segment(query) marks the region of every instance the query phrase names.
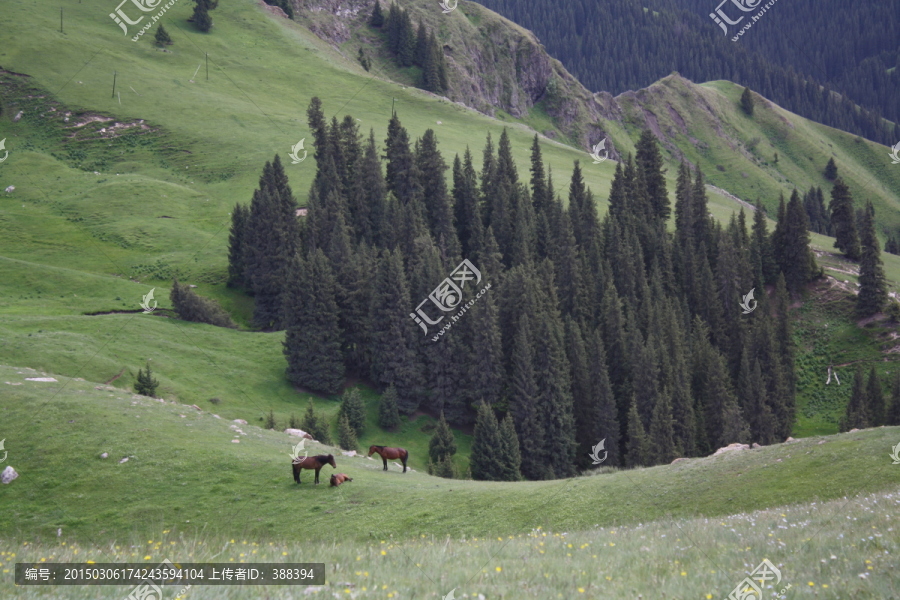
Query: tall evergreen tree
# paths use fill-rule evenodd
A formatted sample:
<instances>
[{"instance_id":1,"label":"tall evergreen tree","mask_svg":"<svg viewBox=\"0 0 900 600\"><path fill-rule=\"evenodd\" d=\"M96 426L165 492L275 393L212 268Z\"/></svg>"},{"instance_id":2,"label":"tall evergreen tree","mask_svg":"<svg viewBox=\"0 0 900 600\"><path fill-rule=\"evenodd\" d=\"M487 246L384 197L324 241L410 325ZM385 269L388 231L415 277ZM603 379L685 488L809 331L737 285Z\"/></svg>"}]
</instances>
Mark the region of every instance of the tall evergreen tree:
<instances>
[{"instance_id":1,"label":"tall evergreen tree","mask_svg":"<svg viewBox=\"0 0 900 600\"><path fill-rule=\"evenodd\" d=\"M373 363L373 378L385 385L394 385L397 391L399 411L403 414L412 414L419 407L424 383L421 360L416 351L418 329L409 317L410 309L413 305L409 295L407 279L404 273L402 253L398 251L383 253L377 269L371 312L371 336Z\"/></svg>"},{"instance_id":2,"label":"tall evergreen tree","mask_svg":"<svg viewBox=\"0 0 900 600\"><path fill-rule=\"evenodd\" d=\"M653 216L658 220L660 224L664 224L669 219L671 212L670 204L666 190L665 171L662 156L659 150L657 139L649 129L644 129L636 146L636 164L646 187L648 197Z\"/></svg>"},{"instance_id":3,"label":"tall evergreen tree","mask_svg":"<svg viewBox=\"0 0 900 600\"><path fill-rule=\"evenodd\" d=\"M846 408L844 417L840 420L840 431L844 432L854 429L862 429L870 427L870 418L867 410L868 406L867 396L862 365L858 365L854 377L850 400Z\"/></svg>"},{"instance_id":4,"label":"tall evergreen tree","mask_svg":"<svg viewBox=\"0 0 900 600\"><path fill-rule=\"evenodd\" d=\"M875 231L874 207L868 202L860 226L860 244L861 252L859 278L859 293L857 297L857 314L862 317L868 317L881 311L888 299L886 278L881 257L880 244Z\"/></svg>"},{"instance_id":5,"label":"tall evergreen tree","mask_svg":"<svg viewBox=\"0 0 900 600\"><path fill-rule=\"evenodd\" d=\"M344 382L345 368L340 348L341 336L337 304L335 300L335 282L329 261L321 250L316 250L307 261L296 260L286 295L287 331L283 345L288 364L286 377L295 384L326 394L336 394Z\"/></svg>"},{"instance_id":6,"label":"tall evergreen tree","mask_svg":"<svg viewBox=\"0 0 900 600\"><path fill-rule=\"evenodd\" d=\"M369 24L374 27L381 28L384 24L385 20L381 6L379 0L376 0L374 8L369 20Z\"/></svg>"},{"instance_id":7,"label":"tall evergreen tree","mask_svg":"<svg viewBox=\"0 0 900 600\"><path fill-rule=\"evenodd\" d=\"M232 222L229 236L228 271L229 275L227 285L229 287L243 287L245 283L244 248L243 249L244 237L246 234L246 226L249 219L249 209L244 205L237 203L232 213Z\"/></svg>"},{"instance_id":8,"label":"tall evergreen tree","mask_svg":"<svg viewBox=\"0 0 900 600\"><path fill-rule=\"evenodd\" d=\"M654 406L650 422L649 435L650 450L649 459L652 464L670 464L676 455L674 435L674 427L671 406L668 393L664 392Z\"/></svg>"},{"instance_id":9,"label":"tall evergreen tree","mask_svg":"<svg viewBox=\"0 0 900 600\"><path fill-rule=\"evenodd\" d=\"M892 386L890 405L886 411L885 420L884 424L888 426L900 426L900 371L897 371Z\"/></svg>"},{"instance_id":10,"label":"tall evergreen tree","mask_svg":"<svg viewBox=\"0 0 900 600\"><path fill-rule=\"evenodd\" d=\"M159 381L152 376L152 372L148 361L146 364L146 371L139 369L134 388L136 394L147 396L155 398L156 396L156 390L159 385Z\"/></svg>"},{"instance_id":11,"label":"tall evergreen tree","mask_svg":"<svg viewBox=\"0 0 900 600\"><path fill-rule=\"evenodd\" d=\"M874 427L885 425L885 402L881 382L877 375L874 365L870 369L866 386L867 414L870 420L870 425Z\"/></svg>"},{"instance_id":12,"label":"tall evergreen tree","mask_svg":"<svg viewBox=\"0 0 900 600\"><path fill-rule=\"evenodd\" d=\"M855 212L853 206L853 198L848 186L839 177L835 182L831 194L831 200L829 205L831 224L836 238L834 247L839 249L851 260L858 260L860 256L860 248L855 219Z\"/></svg>"},{"instance_id":13,"label":"tall evergreen tree","mask_svg":"<svg viewBox=\"0 0 900 600\"><path fill-rule=\"evenodd\" d=\"M480 403L473 435L470 463L472 478L476 480L497 481L502 480L503 465L501 449L503 444L497 420L491 408L485 403Z\"/></svg>"},{"instance_id":14,"label":"tall evergreen tree","mask_svg":"<svg viewBox=\"0 0 900 600\"><path fill-rule=\"evenodd\" d=\"M636 401L632 398L628 415L628 436L625 455L625 465L631 468L648 465L650 460L650 443L638 412Z\"/></svg>"},{"instance_id":15,"label":"tall evergreen tree","mask_svg":"<svg viewBox=\"0 0 900 600\"><path fill-rule=\"evenodd\" d=\"M543 479L550 475L543 460L544 440L543 424L538 415L537 399L538 393L534 365L534 350L530 332L530 322L527 314L520 318L518 330L515 337L509 396L509 406L514 419L522 457L521 471L526 478L534 480Z\"/></svg>"},{"instance_id":16,"label":"tall evergreen tree","mask_svg":"<svg viewBox=\"0 0 900 600\"><path fill-rule=\"evenodd\" d=\"M752 116L754 111L754 102L749 88L745 87L741 96L740 103L743 110L748 116Z\"/></svg>"},{"instance_id":17,"label":"tall evergreen tree","mask_svg":"<svg viewBox=\"0 0 900 600\"><path fill-rule=\"evenodd\" d=\"M366 410L358 387L354 387L345 391L342 398L339 415L346 415L349 424L357 435L362 435L365 429L366 423Z\"/></svg>"},{"instance_id":18,"label":"tall evergreen tree","mask_svg":"<svg viewBox=\"0 0 900 600\"><path fill-rule=\"evenodd\" d=\"M457 155L453 167L453 194L456 224L460 243L462 256L468 258L482 248L484 232L476 173L473 164L471 154L467 146L462 163Z\"/></svg>"},{"instance_id":19,"label":"tall evergreen tree","mask_svg":"<svg viewBox=\"0 0 900 600\"><path fill-rule=\"evenodd\" d=\"M500 455L501 473L500 480L505 481L519 481L522 477L520 468L522 459L520 451L520 446L511 414L507 414L500 424L499 432L500 440Z\"/></svg>"},{"instance_id":20,"label":"tall evergreen tree","mask_svg":"<svg viewBox=\"0 0 900 600\"><path fill-rule=\"evenodd\" d=\"M779 222L776 235L779 243L776 247L776 261L784 274L788 287L792 291L797 292L816 275L817 268L814 257L809 248L810 241L807 217L798 193L795 189L786 208L784 225Z\"/></svg>"},{"instance_id":21,"label":"tall evergreen tree","mask_svg":"<svg viewBox=\"0 0 900 600\"><path fill-rule=\"evenodd\" d=\"M457 452L457 445L453 434L442 412L436 428L429 442L429 455L432 461L436 463L446 458L452 457Z\"/></svg>"},{"instance_id":22,"label":"tall evergreen tree","mask_svg":"<svg viewBox=\"0 0 900 600\"><path fill-rule=\"evenodd\" d=\"M825 168L824 172L824 176L829 180L833 181L837 178L838 174L838 169L835 162L833 158L830 158Z\"/></svg>"},{"instance_id":23,"label":"tall evergreen tree","mask_svg":"<svg viewBox=\"0 0 900 600\"><path fill-rule=\"evenodd\" d=\"M380 400L379 409L379 417L378 422L380 427L384 429L391 430L395 429L400 423L400 418L398 410L398 395L395 386L389 385L382 395Z\"/></svg>"},{"instance_id":24,"label":"tall evergreen tree","mask_svg":"<svg viewBox=\"0 0 900 600\"><path fill-rule=\"evenodd\" d=\"M341 448L348 451L354 451L358 449L358 441L355 430L351 425L346 414L340 414L338 421L338 440Z\"/></svg>"}]
</instances>

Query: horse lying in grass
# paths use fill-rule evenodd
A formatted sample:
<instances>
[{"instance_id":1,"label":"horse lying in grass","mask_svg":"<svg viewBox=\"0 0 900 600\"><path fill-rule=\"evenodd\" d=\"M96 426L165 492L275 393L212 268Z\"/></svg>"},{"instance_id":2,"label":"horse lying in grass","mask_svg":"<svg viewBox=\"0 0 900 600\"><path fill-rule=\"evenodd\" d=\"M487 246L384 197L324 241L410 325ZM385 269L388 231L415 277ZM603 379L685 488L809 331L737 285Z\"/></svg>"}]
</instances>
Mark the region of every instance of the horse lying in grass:
<instances>
[{"instance_id":1,"label":"horse lying in grass","mask_svg":"<svg viewBox=\"0 0 900 600\"><path fill-rule=\"evenodd\" d=\"M406 473L407 468L408 453L406 449L373 445L369 447L368 456L371 457L374 453L378 453L382 457L384 466L383 470L388 471L387 460L390 459L401 459L403 466L403 473Z\"/></svg>"},{"instance_id":2,"label":"horse lying in grass","mask_svg":"<svg viewBox=\"0 0 900 600\"><path fill-rule=\"evenodd\" d=\"M332 474L330 478L330 485L335 488L345 482L352 481L354 480L347 475L342 473Z\"/></svg>"},{"instance_id":3,"label":"horse lying in grass","mask_svg":"<svg viewBox=\"0 0 900 600\"><path fill-rule=\"evenodd\" d=\"M336 469L336 464L333 455L328 455L324 455L310 456L297 460L292 463L293 475L294 479L297 484L301 484L300 477L300 472L304 469L315 470L315 478L314 483L319 485L319 475L321 468L328 464Z\"/></svg>"}]
</instances>

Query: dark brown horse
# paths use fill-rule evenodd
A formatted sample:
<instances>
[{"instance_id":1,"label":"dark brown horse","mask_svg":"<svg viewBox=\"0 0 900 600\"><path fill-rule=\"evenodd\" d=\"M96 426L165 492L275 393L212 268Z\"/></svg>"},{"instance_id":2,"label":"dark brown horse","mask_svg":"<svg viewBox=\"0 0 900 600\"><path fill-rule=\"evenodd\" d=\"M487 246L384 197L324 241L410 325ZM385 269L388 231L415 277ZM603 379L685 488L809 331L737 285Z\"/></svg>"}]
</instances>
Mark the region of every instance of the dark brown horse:
<instances>
[{"instance_id":1,"label":"dark brown horse","mask_svg":"<svg viewBox=\"0 0 900 600\"><path fill-rule=\"evenodd\" d=\"M347 475L342 473L332 474L330 478L330 486L336 487L340 485L345 482L351 482L354 480Z\"/></svg>"},{"instance_id":2,"label":"dark brown horse","mask_svg":"<svg viewBox=\"0 0 900 600\"><path fill-rule=\"evenodd\" d=\"M295 482L300 484L300 473L302 469L309 469L315 471L315 484L319 484L319 477L320 469L329 463L334 469L336 465L333 455L325 455L309 456L298 461L292 463L293 475Z\"/></svg>"},{"instance_id":3,"label":"dark brown horse","mask_svg":"<svg viewBox=\"0 0 900 600\"><path fill-rule=\"evenodd\" d=\"M371 457L373 453L377 453L382 457L384 466L383 470L388 471L387 462L388 459L401 459L403 466L403 473L405 473L407 469L408 452L404 449L398 448L373 445L369 447L368 456Z\"/></svg>"}]
</instances>

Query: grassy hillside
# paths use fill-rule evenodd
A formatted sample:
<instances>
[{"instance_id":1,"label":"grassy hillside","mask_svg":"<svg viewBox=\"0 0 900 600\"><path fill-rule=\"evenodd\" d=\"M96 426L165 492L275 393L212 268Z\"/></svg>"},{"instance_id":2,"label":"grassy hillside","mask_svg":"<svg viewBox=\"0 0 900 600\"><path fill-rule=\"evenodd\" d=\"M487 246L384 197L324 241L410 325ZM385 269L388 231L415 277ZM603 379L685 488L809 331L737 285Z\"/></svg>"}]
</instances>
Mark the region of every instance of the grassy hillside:
<instances>
[{"instance_id":1,"label":"grassy hillside","mask_svg":"<svg viewBox=\"0 0 900 600\"><path fill-rule=\"evenodd\" d=\"M515 534L536 523L559 531L642 522L667 517L719 516L763 508L889 489L900 484L900 470L892 467L887 456L900 431L892 427L804 440L734 454L683 461L675 465L619 472L599 472L592 476L560 481L501 483L438 479L421 470L422 450L413 450L413 471L403 474L395 464L384 474L380 460L343 456L334 448L308 443L310 454L335 453L339 470L355 480L338 490L312 486L309 472L298 487L291 478L288 453L296 438L213 416L213 412L121 392L116 388L60 377L54 382L29 381L25 378L47 376L24 368L0 367L8 461L22 475L11 486L4 486L0 530L14 536L52 536L61 526L70 537L84 540L131 531L139 535L157 534L160 529L177 528L189 535L201 532L289 539L302 534L304 541L380 537L408 538L424 534L466 536ZM338 511L337 498L346 502Z\"/></svg>"}]
</instances>

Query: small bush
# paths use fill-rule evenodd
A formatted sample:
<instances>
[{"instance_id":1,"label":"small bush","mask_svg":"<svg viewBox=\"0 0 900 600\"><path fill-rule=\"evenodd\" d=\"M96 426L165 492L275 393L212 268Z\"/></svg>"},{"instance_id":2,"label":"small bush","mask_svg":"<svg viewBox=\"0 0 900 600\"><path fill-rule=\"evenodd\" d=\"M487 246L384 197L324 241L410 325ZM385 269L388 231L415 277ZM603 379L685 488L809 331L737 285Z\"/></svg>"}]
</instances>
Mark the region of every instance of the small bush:
<instances>
[{"instance_id":1,"label":"small bush","mask_svg":"<svg viewBox=\"0 0 900 600\"><path fill-rule=\"evenodd\" d=\"M148 361L146 371L139 369L134 388L136 393L142 395L156 398L156 390L159 384L158 380L154 379Z\"/></svg>"},{"instance_id":2,"label":"small bush","mask_svg":"<svg viewBox=\"0 0 900 600\"><path fill-rule=\"evenodd\" d=\"M265 423L264 428L273 430L276 429L277 423L274 413L271 409L265 419Z\"/></svg>"},{"instance_id":3,"label":"small bush","mask_svg":"<svg viewBox=\"0 0 900 600\"><path fill-rule=\"evenodd\" d=\"M221 402L219 398L210 398L208 401L214 405L219 405Z\"/></svg>"}]
</instances>

